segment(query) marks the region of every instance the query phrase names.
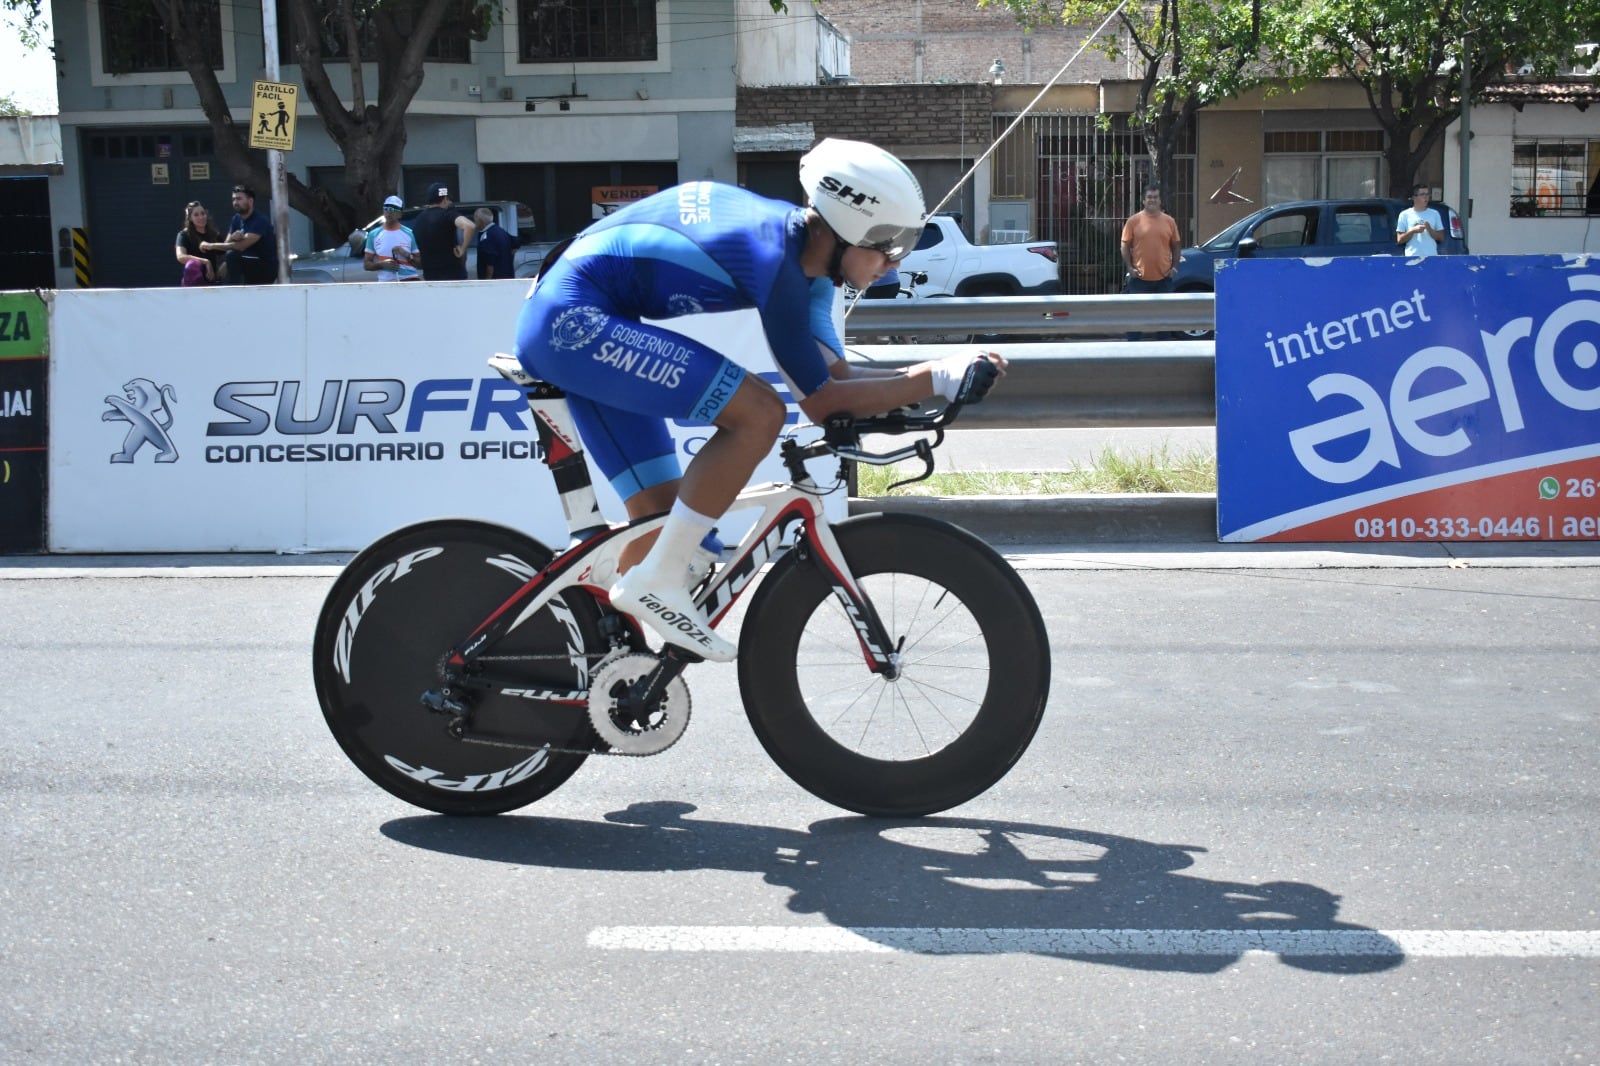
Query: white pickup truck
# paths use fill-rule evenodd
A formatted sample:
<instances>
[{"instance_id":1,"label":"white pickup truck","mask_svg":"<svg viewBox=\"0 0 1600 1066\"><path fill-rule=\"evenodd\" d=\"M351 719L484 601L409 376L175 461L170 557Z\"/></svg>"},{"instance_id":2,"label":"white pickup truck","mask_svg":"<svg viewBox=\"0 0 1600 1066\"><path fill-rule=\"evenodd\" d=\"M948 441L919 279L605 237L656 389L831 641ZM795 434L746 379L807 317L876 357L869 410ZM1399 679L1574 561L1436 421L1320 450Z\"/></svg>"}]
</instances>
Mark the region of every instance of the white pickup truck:
<instances>
[{"instance_id":1,"label":"white pickup truck","mask_svg":"<svg viewBox=\"0 0 1600 1066\"><path fill-rule=\"evenodd\" d=\"M897 266L903 276L915 271L926 273L928 281L917 284L917 296L975 297L980 296L1057 295L1061 290L1055 242L1039 241L1011 244L975 245L968 241L955 215L939 214L929 218L915 249Z\"/></svg>"}]
</instances>

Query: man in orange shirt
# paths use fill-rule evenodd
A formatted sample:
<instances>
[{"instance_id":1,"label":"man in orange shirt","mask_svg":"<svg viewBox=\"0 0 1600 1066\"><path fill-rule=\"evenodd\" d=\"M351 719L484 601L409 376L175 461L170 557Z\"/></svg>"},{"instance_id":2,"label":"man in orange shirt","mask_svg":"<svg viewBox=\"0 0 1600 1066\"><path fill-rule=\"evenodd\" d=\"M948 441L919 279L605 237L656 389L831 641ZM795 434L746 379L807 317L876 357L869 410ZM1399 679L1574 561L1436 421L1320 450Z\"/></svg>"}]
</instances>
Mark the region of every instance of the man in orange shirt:
<instances>
[{"instance_id":1,"label":"man in orange shirt","mask_svg":"<svg viewBox=\"0 0 1600 1066\"><path fill-rule=\"evenodd\" d=\"M1162 210L1160 188L1151 186L1144 192L1143 209L1127 221L1121 234L1121 255L1128 268L1125 293L1164 293L1173 292L1182 243L1175 220ZM1141 340L1143 333L1128 333L1128 340Z\"/></svg>"}]
</instances>

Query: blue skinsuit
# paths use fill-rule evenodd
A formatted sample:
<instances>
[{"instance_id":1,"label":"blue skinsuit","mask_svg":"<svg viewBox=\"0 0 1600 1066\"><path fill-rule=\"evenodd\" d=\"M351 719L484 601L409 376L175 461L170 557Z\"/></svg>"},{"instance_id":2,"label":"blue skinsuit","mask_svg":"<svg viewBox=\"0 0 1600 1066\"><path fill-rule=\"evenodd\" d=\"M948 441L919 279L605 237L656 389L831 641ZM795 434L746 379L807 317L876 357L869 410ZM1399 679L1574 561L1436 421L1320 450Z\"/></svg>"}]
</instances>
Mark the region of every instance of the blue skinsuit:
<instances>
[{"instance_id":1,"label":"blue skinsuit","mask_svg":"<svg viewBox=\"0 0 1600 1066\"><path fill-rule=\"evenodd\" d=\"M736 360L657 323L685 315L755 308L781 375L797 399L813 393L829 379L829 359L818 342L837 355L843 349L832 320L833 287L827 278L807 279L799 264L806 237L803 209L724 184L696 182L665 190L613 213L585 230L535 284L520 313L515 354L530 373L565 389L577 428L592 458L622 498L681 476L676 449L665 424L669 417L693 424L712 424L747 373Z\"/></svg>"}]
</instances>

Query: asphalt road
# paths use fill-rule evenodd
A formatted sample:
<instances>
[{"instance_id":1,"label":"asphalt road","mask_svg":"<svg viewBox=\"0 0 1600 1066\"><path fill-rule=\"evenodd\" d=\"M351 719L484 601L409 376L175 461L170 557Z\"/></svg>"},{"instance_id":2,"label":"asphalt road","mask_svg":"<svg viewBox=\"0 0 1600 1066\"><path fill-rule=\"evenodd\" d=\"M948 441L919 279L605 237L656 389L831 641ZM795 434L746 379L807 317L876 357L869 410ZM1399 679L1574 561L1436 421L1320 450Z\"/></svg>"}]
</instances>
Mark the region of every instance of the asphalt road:
<instances>
[{"instance_id":1,"label":"asphalt road","mask_svg":"<svg viewBox=\"0 0 1600 1066\"><path fill-rule=\"evenodd\" d=\"M311 627L331 569L0 567L0 988L0 1061L21 1063L520 1062L580 1063L1588 1063L1600 1056L1600 916L1597 912L1600 558L1580 556L1529 567L1434 557L1377 567L1229 569L1172 550L1154 558L1034 554L1020 560L1053 637L1053 696L1039 737L1009 777L980 799L940 817L904 824L854 818L810 798L771 767L743 720L732 666L692 669L695 717L683 742L655 759L595 759L542 804L492 820L450 820L410 809L368 783L342 756L320 722L308 672Z\"/></svg>"}]
</instances>

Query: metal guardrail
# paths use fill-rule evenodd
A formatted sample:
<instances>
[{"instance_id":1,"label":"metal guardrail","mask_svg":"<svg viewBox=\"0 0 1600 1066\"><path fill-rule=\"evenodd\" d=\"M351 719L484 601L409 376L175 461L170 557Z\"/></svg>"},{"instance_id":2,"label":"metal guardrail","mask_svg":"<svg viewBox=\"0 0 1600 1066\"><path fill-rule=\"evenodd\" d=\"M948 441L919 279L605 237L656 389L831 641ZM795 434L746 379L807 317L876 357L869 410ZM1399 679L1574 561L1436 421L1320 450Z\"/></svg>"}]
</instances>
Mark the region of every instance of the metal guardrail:
<instances>
[{"instance_id":1,"label":"metal guardrail","mask_svg":"<svg viewBox=\"0 0 1600 1066\"><path fill-rule=\"evenodd\" d=\"M982 403L963 411L958 426L993 428L1069 428L1215 425L1215 343L1208 341L1127 342L1123 341L1062 342L983 345L1003 353L1012 362L1007 380ZM851 355L873 365L896 367L971 349L973 345L849 345Z\"/></svg>"},{"instance_id":2,"label":"metal guardrail","mask_svg":"<svg viewBox=\"0 0 1600 1066\"><path fill-rule=\"evenodd\" d=\"M853 358L882 366L900 366L971 349L972 345L913 343L873 344L860 342L890 336L906 338L960 334L1022 335L1030 340L982 344L1003 352L1012 362L1007 381L980 405L966 409L953 432L968 428L1072 428L1215 425L1215 347L1212 341L1127 341L1118 339L1128 331L1155 332L1214 328L1214 304L1211 294L958 298L858 302L847 321L847 348ZM852 500L851 513L882 510L932 514L952 520L996 544L1069 541L1086 543L1209 542L1216 538L1216 503L1213 495L1163 495L933 498L910 496Z\"/></svg>"},{"instance_id":3,"label":"metal guardrail","mask_svg":"<svg viewBox=\"0 0 1600 1066\"><path fill-rule=\"evenodd\" d=\"M1212 328L1214 303L1211 294L1165 294L1161 295L961 298L858 302L847 321L848 350L867 363L895 367L935 358L971 345L863 344L855 341L884 336L938 336L959 333L1032 336L1060 335L1061 339L983 344L1002 352L1013 362L1009 380L987 400L963 413L961 425L990 428L1059 428L1215 425L1215 347L1213 341L1131 341L1103 339L1133 330L1149 332ZM1099 334L1100 340L1076 339L1081 334Z\"/></svg>"},{"instance_id":4,"label":"metal guardrail","mask_svg":"<svg viewBox=\"0 0 1600 1066\"><path fill-rule=\"evenodd\" d=\"M856 301L847 321L847 334L864 340L870 337L939 335L960 332L983 334L1120 334L1133 330L1151 332L1187 330L1210 330L1214 328L1214 296L1208 293L1093 296L929 298Z\"/></svg>"}]
</instances>

